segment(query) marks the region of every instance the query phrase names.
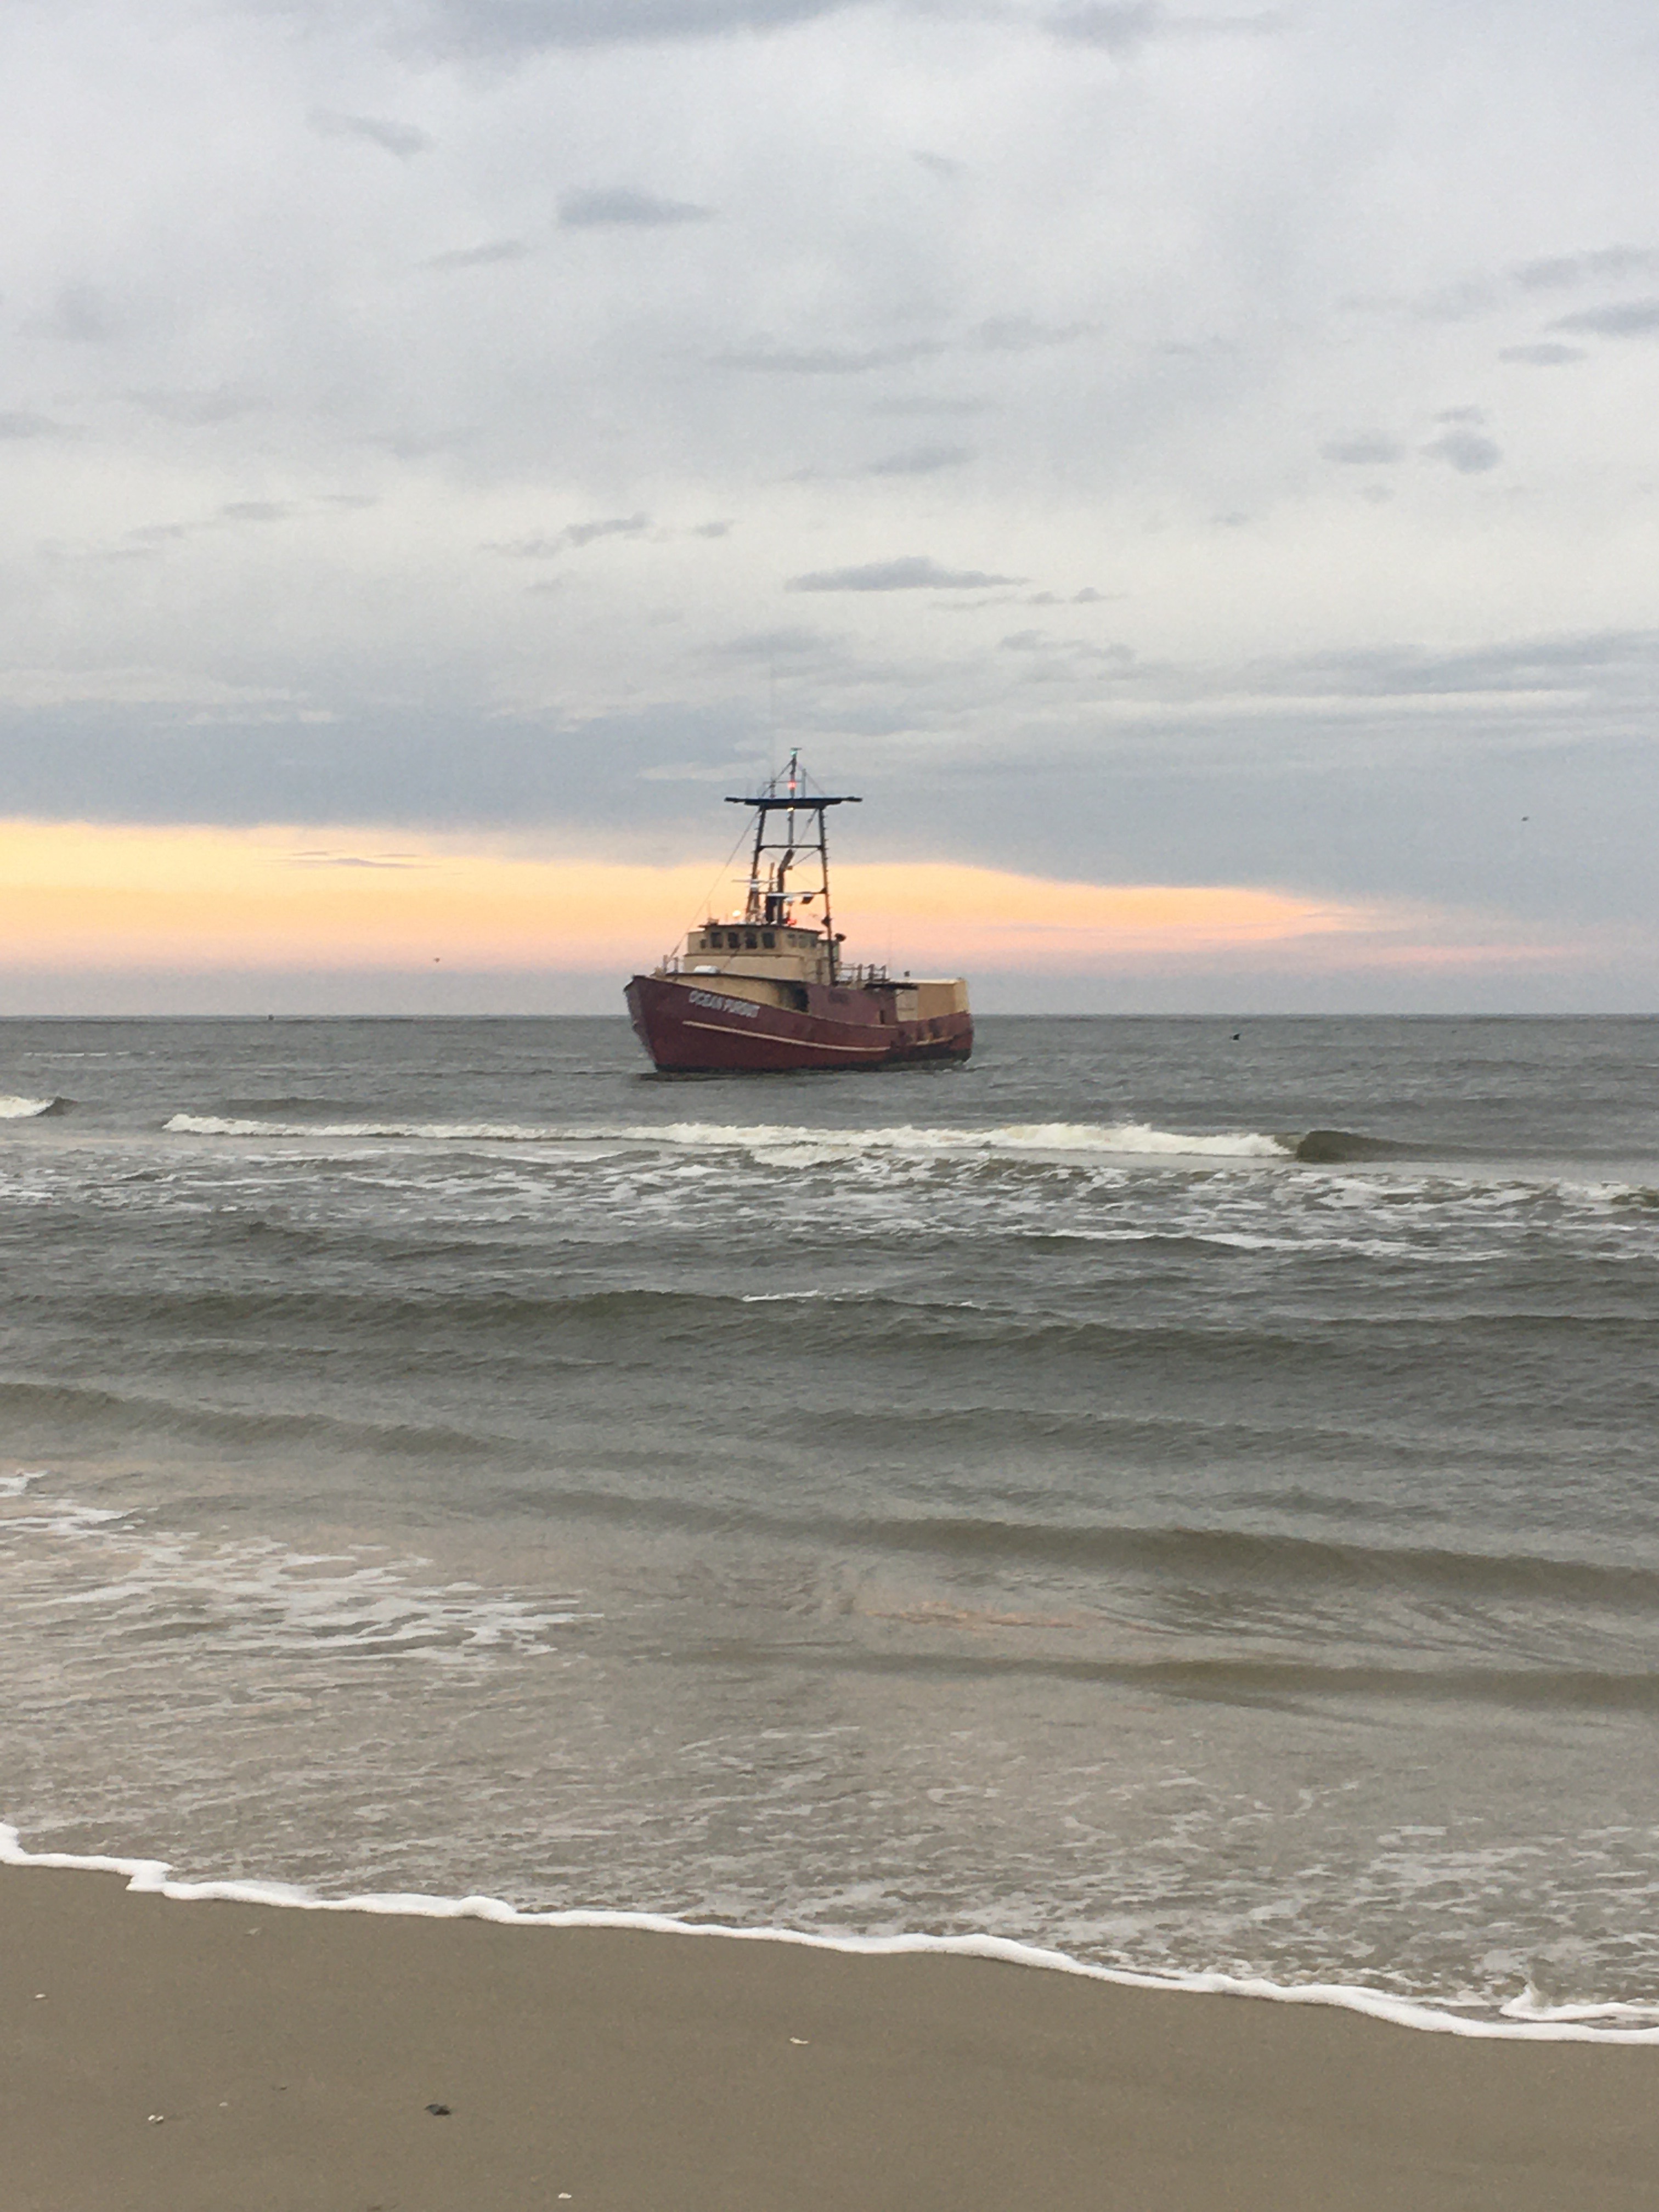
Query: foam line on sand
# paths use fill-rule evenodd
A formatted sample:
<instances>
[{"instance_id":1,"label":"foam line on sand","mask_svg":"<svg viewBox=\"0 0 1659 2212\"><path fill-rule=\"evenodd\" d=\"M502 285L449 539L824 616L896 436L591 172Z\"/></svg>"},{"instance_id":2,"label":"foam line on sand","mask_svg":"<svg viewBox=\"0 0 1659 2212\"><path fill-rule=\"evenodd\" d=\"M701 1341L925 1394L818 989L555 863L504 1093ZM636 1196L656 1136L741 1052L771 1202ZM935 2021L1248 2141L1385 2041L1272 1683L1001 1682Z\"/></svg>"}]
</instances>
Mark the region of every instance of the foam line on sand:
<instances>
[{"instance_id":1,"label":"foam line on sand","mask_svg":"<svg viewBox=\"0 0 1659 2212\"><path fill-rule=\"evenodd\" d=\"M887 1936L832 1936L781 1928L735 1927L646 1911L574 1910L530 1912L485 1895L441 1898L413 1892L326 1898L298 1886L261 1881L187 1882L171 1880L167 1862L27 1851L15 1826L0 1822L0 1863L123 1875L130 1890L181 1903L232 1902L287 1910L441 1919L468 1919L524 1928L617 1929L794 1946L869 1957L941 1954L1026 1966L1147 1991L1253 1998L1278 2003L1334 2007L1419 2031L1480 2039L1659 2045L1659 2006L1618 2004L1549 2007L1529 1990L1511 2002L1504 2018L1474 2017L1402 1999L1361 1985L1338 1984L1283 1984L1217 1972L1153 1976L1080 1960L1065 1953L983 1934L945 1936L918 1933Z\"/></svg>"}]
</instances>

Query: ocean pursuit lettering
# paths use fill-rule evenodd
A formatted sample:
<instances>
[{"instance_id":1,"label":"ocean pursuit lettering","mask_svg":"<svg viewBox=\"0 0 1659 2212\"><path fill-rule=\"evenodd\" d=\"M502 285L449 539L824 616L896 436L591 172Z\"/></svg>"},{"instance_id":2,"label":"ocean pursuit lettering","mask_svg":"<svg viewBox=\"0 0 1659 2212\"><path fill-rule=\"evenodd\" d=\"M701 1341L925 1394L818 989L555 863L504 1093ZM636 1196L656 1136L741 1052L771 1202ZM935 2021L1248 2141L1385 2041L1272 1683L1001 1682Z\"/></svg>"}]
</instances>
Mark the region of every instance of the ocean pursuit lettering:
<instances>
[{"instance_id":1,"label":"ocean pursuit lettering","mask_svg":"<svg viewBox=\"0 0 1659 2212\"><path fill-rule=\"evenodd\" d=\"M738 1000L692 988L688 994L690 1002L697 1006L754 1018L760 1009L756 1002Z\"/></svg>"}]
</instances>

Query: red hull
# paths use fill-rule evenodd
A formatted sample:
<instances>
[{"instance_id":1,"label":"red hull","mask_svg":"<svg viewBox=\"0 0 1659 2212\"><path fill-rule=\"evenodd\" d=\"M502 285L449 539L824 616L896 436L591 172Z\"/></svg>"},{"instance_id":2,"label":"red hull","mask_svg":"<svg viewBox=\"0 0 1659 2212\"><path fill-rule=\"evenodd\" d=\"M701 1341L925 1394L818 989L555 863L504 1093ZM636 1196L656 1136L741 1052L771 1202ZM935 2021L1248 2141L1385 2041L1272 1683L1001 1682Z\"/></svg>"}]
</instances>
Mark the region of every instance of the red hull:
<instances>
[{"instance_id":1,"label":"red hull","mask_svg":"<svg viewBox=\"0 0 1659 2212\"><path fill-rule=\"evenodd\" d=\"M676 976L635 975L627 988L627 1000L636 1034L658 1069L668 1073L762 1072L878 1066L928 1060L962 1060L969 1057L974 1042L971 1018L965 1011L922 1021L898 1022L891 994L852 987L803 986L807 1005L801 1012L744 1000L719 989L717 978L703 983Z\"/></svg>"}]
</instances>

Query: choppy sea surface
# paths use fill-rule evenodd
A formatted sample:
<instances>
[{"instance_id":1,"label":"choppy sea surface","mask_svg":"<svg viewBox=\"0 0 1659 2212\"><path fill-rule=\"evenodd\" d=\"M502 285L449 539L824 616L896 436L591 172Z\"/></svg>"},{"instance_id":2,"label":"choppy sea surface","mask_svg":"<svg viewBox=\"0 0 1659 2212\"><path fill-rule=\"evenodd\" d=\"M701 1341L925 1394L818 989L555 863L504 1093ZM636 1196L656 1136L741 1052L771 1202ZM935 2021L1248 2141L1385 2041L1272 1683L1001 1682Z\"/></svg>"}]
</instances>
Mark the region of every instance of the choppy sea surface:
<instances>
[{"instance_id":1,"label":"choppy sea surface","mask_svg":"<svg viewBox=\"0 0 1659 2212\"><path fill-rule=\"evenodd\" d=\"M529 1910L617 1908L838 1935L986 1932L1129 1971L1352 1985L1463 2014L1659 2020L1659 1021L986 1020L969 1066L799 1078L655 1079L623 1021L0 1023L0 1813L33 1850L165 1858L186 1879L270 1878L319 1892L484 1893Z\"/></svg>"}]
</instances>

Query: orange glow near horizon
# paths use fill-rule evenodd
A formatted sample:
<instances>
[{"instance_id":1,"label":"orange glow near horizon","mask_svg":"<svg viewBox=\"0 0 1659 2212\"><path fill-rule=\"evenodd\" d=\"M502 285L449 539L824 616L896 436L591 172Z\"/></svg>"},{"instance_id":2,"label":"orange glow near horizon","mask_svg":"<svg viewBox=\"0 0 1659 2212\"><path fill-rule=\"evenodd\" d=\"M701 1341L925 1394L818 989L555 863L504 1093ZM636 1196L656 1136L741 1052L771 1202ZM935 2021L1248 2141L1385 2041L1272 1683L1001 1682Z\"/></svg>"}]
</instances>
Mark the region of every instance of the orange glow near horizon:
<instances>
[{"instance_id":1,"label":"orange glow near horizon","mask_svg":"<svg viewBox=\"0 0 1659 2212\"><path fill-rule=\"evenodd\" d=\"M595 971L651 966L709 908L728 913L743 896L740 879L721 880L711 902L706 866L650 867L586 859L551 860L459 840L360 830L164 828L14 822L0 823L0 937L8 966L33 969L416 969L437 963L460 969ZM1420 919L1410 928L1391 910L1239 886L1099 885L1038 878L968 865L845 865L836 870L837 926L847 931L848 956L954 974L975 966L1055 972L1112 963L1171 965L1255 951L1412 966L1431 956ZM1477 962L1503 953L1488 945L1461 948Z\"/></svg>"}]
</instances>

